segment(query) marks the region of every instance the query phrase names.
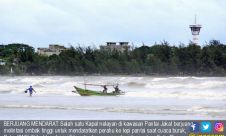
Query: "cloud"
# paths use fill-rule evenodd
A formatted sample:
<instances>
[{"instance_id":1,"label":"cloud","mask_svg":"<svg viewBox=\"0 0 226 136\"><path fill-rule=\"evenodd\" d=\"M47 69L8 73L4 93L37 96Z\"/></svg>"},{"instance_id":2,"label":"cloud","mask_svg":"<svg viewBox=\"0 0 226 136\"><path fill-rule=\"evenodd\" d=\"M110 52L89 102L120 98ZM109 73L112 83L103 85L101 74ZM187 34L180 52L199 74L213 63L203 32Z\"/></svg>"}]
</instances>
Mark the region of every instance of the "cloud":
<instances>
[{"instance_id":1,"label":"cloud","mask_svg":"<svg viewBox=\"0 0 226 136\"><path fill-rule=\"evenodd\" d=\"M202 43L214 38L226 42L225 38L226 32L222 31L226 26L225 10L226 2L222 0L169 0L122 0L118 1L114 0L41 0L0 0L0 17L2 21L0 23L0 30L1 42L5 43L18 42L23 42L38 46L46 46L50 43L60 43L65 44L70 43L74 44L79 42L88 44L93 43L100 44L106 41L128 41L138 43L144 42L151 44L156 41L167 40L171 43L183 42L187 43L191 37L190 31L188 27L193 22L195 14L198 14L198 22L203 25L200 38Z\"/></svg>"}]
</instances>

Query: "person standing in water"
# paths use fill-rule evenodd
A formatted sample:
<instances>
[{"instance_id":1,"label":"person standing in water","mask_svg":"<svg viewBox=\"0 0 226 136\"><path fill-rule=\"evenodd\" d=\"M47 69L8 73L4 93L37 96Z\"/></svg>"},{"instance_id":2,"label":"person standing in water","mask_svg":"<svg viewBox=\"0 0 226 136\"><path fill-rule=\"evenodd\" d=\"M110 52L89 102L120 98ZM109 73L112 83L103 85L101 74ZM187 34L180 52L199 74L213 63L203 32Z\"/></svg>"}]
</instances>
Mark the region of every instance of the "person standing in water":
<instances>
[{"instance_id":1,"label":"person standing in water","mask_svg":"<svg viewBox=\"0 0 226 136\"><path fill-rule=\"evenodd\" d=\"M36 94L36 92L31 85L28 89L27 88L25 92L26 94L28 90L31 98L34 91Z\"/></svg>"}]
</instances>

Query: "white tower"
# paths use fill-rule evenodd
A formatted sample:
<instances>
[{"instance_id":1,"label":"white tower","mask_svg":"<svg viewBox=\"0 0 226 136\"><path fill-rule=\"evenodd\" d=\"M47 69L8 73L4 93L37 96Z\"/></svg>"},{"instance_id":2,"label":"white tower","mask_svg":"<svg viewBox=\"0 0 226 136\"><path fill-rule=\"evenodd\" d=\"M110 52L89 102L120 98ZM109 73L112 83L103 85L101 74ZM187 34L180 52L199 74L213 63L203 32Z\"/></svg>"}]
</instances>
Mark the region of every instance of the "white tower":
<instances>
[{"instance_id":1,"label":"white tower","mask_svg":"<svg viewBox=\"0 0 226 136\"><path fill-rule=\"evenodd\" d=\"M195 15L195 22L192 26L191 24L190 27L193 37L193 44L199 45L198 44L199 38L199 34L202 27L201 25L197 24L197 20Z\"/></svg>"}]
</instances>

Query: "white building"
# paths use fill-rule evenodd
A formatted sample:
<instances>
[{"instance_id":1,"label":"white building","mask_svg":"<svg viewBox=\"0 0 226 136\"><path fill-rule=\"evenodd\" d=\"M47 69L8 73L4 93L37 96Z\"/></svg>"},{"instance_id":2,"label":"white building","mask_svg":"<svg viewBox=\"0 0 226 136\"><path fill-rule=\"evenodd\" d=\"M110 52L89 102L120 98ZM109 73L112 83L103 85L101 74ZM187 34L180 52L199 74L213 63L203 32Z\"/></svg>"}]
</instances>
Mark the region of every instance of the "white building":
<instances>
[{"instance_id":1,"label":"white building","mask_svg":"<svg viewBox=\"0 0 226 136\"><path fill-rule=\"evenodd\" d=\"M193 37L193 41L192 39L193 44L194 44L198 45L199 41L199 37L200 31L202 27L202 25L198 24L197 25L197 20L195 15L195 23L194 24L189 26L191 30Z\"/></svg>"},{"instance_id":2,"label":"white building","mask_svg":"<svg viewBox=\"0 0 226 136\"><path fill-rule=\"evenodd\" d=\"M39 55L48 56L54 55L54 54L58 55L63 51L67 49L64 47L65 46L55 44L51 44L50 43L49 48L38 48L37 52L38 52Z\"/></svg>"},{"instance_id":3,"label":"white building","mask_svg":"<svg viewBox=\"0 0 226 136\"><path fill-rule=\"evenodd\" d=\"M130 47L129 42L119 42L117 45L117 42L106 42L106 45L101 45L100 48L102 50L113 51L124 52L124 51L129 49Z\"/></svg>"}]
</instances>

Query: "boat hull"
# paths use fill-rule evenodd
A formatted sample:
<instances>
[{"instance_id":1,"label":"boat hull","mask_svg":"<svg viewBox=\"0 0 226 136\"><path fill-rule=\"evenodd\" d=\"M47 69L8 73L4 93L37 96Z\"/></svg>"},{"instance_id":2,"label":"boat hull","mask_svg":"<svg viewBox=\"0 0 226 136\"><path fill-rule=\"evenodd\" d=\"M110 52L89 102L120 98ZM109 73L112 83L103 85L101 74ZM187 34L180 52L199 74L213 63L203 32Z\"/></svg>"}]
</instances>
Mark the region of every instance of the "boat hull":
<instances>
[{"instance_id":1,"label":"boat hull","mask_svg":"<svg viewBox=\"0 0 226 136\"><path fill-rule=\"evenodd\" d=\"M100 92L96 91L95 91L84 89L74 86L74 87L79 95L84 96L113 96L122 95L125 93L113 93L115 92L109 93L105 93L98 91Z\"/></svg>"}]
</instances>

